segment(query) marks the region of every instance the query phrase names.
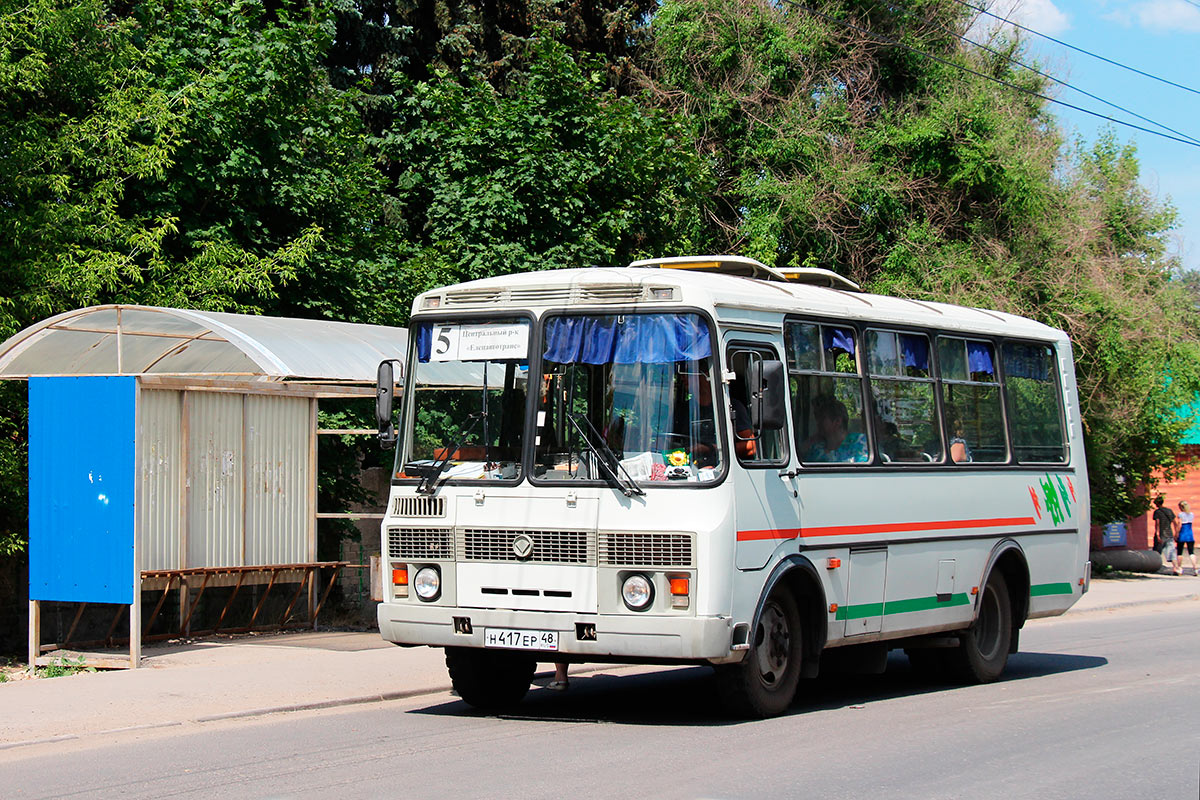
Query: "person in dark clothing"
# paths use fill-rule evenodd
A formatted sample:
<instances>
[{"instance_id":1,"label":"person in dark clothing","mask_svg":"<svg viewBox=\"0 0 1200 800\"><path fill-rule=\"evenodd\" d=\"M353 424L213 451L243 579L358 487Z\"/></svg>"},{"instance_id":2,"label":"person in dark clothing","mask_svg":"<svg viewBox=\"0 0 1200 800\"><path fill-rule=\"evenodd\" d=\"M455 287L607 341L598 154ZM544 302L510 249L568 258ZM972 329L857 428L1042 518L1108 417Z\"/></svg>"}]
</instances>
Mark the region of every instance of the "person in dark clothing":
<instances>
[{"instance_id":1,"label":"person in dark clothing","mask_svg":"<svg viewBox=\"0 0 1200 800\"><path fill-rule=\"evenodd\" d=\"M1169 508L1164 506L1164 497L1160 495L1154 499L1155 509L1152 516L1155 524L1154 548L1161 552L1165 565L1174 572L1174 563L1176 559L1176 550L1174 529L1175 513Z\"/></svg>"}]
</instances>

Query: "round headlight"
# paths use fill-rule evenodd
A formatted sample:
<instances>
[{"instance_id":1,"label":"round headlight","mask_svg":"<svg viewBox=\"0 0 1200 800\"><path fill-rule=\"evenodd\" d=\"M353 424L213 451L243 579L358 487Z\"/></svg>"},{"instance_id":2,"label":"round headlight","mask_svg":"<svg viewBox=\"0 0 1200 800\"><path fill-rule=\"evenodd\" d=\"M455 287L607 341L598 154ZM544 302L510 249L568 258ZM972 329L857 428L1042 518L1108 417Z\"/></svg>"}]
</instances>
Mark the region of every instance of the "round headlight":
<instances>
[{"instance_id":1,"label":"round headlight","mask_svg":"<svg viewBox=\"0 0 1200 800\"><path fill-rule=\"evenodd\" d=\"M436 600L440 594L440 572L434 567L422 567L416 574L412 583L414 591L420 599L427 601Z\"/></svg>"},{"instance_id":2,"label":"round headlight","mask_svg":"<svg viewBox=\"0 0 1200 800\"><path fill-rule=\"evenodd\" d=\"M627 607L636 611L644 610L649 607L653 599L653 586L648 577L642 574L632 574L626 578L622 586L622 598Z\"/></svg>"}]
</instances>

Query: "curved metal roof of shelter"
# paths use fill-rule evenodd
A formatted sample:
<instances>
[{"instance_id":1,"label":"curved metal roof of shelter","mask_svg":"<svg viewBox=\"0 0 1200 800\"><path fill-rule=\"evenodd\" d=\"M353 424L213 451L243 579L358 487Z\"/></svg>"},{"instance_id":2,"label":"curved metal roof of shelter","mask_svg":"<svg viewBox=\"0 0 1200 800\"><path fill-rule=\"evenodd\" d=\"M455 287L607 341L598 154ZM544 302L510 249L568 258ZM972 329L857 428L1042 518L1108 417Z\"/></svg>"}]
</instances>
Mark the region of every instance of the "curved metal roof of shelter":
<instances>
[{"instance_id":1,"label":"curved metal roof of shelter","mask_svg":"<svg viewBox=\"0 0 1200 800\"><path fill-rule=\"evenodd\" d=\"M0 345L0 379L50 375L123 375L195 376L215 379L274 381L299 380L374 383L379 362L386 358L403 358L407 345L407 331L401 328L318 320L309 320L130 305L105 305L69 311L28 327Z\"/></svg>"}]
</instances>

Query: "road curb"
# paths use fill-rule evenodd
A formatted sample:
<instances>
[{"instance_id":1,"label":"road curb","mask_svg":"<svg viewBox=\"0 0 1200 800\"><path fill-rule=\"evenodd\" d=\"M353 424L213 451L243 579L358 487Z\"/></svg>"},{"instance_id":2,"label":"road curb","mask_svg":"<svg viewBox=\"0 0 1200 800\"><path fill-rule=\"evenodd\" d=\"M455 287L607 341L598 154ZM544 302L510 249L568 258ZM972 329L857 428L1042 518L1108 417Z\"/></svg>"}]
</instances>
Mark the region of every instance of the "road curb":
<instances>
[{"instance_id":1,"label":"road curb","mask_svg":"<svg viewBox=\"0 0 1200 800\"><path fill-rule=\"evenodd\" d=\"M182 721L169 721L128 726L81 734L68 734L4 743L0 743L0 751L29 746L73 740L81 740L121 733L256 717L269 715L338 708L385 702L452 691L452 685L448 682L428 687L375 694L249 709L202 716ZM583 667L575 671L576 675L588 674L632 665L614 664L603 664L592 667ZM535 673L535 679L553 677L553 672ZM531 684L531 689L544 687Z\"/></svg>"}]
</instances>

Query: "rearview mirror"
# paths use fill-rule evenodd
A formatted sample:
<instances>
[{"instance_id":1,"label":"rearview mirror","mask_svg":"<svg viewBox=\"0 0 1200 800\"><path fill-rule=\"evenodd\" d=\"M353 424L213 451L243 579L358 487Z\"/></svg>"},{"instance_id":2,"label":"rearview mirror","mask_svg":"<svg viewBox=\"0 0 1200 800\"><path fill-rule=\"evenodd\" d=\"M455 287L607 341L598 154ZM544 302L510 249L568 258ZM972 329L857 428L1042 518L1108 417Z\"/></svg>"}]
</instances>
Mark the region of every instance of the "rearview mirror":
<instances>
[{"instance_id":1,"label":"rearview mirror","mask_svg":"<svg viewBox=\"0 0 1200 800\"><path fill-rule=\"evenodd\" d=\"M376 391L376 415L379 439L382 446L387 447L393 446L397 439L396 430L393 419L394 383L393 359L381 361L378 368Z\"/></svg>"},{"instance_id":2,"label":"rearview mirror","mask_svg":"<svg viewBox=\"0 0 1200 800\"><path fill-rule=\"evenodd\" d=\"M787 396L783 361L775 360L756 359L749 365L748 374L750 397L750 411L752 426L757 432L780 430L786 426L786 410Z\"/></svg>"}]
</instances>

